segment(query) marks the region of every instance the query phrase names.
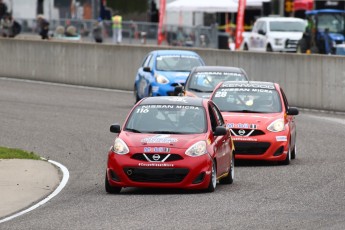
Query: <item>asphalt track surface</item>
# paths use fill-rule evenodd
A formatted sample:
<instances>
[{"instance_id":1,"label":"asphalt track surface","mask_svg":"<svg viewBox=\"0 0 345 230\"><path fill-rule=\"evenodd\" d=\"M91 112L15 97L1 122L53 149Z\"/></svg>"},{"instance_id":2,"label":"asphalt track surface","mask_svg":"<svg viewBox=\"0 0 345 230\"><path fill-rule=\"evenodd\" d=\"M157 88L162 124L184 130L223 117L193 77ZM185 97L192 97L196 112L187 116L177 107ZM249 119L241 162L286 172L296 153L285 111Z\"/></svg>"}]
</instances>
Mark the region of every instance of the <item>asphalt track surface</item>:
<instances>
[{"instance_id":1,"label":"asphalt track surface","mask_svg":"<svg viewBox=\"0 0 345 230\"><path fill-rule=\"evenodd\" d=\"M207 193L173 190L126 188L120 195L108 195L104 189L104 180L107 152L115 136L109 132L109 125L115 122L122 123L133 104L133 97L131 93L118 91L45 84L42 83L0 79L0 145L33 151L46 158L59 162L67 167L70 173L70 179L61 193L44 205L26 214L1 224L0 229L225 229L345 229L345 156L344 152L345 142L345 115L302 111L297 117L298 147L297 158L288 166L280 166L273 164L242 162L236 164L235 181L233 185L218 185L214 193Z\"/></svg>"}]
</instances>

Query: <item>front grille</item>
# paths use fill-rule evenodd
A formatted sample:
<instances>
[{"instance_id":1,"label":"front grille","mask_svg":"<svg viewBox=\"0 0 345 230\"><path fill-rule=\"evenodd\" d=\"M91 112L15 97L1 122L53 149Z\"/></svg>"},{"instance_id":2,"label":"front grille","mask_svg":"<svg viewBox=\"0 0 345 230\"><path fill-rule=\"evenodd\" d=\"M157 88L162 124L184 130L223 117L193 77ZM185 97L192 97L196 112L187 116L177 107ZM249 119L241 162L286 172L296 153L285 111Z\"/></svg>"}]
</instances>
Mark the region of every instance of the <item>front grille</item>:
<instances>
[{"instance_id":1,"label":"front grille","mask_svg":"<svg viewBox=\"0 0 345 230\"><path fill-rule=\"evenodd\" d=\"M239 142L235 141L234 143L235 147L235 154L242 155L260 155L265 153L270 146L270 143L268 142Z\"/></svg>"},{"instance_id":2,"label":"front grille","mask_svg":"<svg viewBox=\"0 0 345 230\"><path fill-rule=\"evenodd\" d=\"M257 136L266 134L264 132L260 130L246 129L230 129L232 130L232 134L236 136Z\"/></svg>"},{"instance_id":3,"label":"front grille","mask_svg":"<svg viewBox=\"0 0 345 230\"><path fill-rule=\"evenodd\" d=\"M166 183L177 183L182 181L185 177L188 174L189 170L184 168L176 168L172 169L168 168L161 168L163 169L157 168L124 168L124 173L128 176L130 180L137 182L145 182Z\"/></svg>"},{"instance_id":4,"label":"front grille","mask_svg":"<svg viewBox=\"0 0 345 230\"><path fill-rule=\"evenodd\" d=\"M146 157L145 158L144 153L135 153L131 158L136 160L143 161L148 162L146 161L157 162L162 162L163 159L165 159L164 163L165 162L169 162L173 161L182 160L183 158L183 157L177 154L149 154L145 153ZM158 160L154 160L154 155L159 155L159 159Z\"/></svg>"},{"instance_id":5,"label":"front grille","mask_svg":"<svg viewBox=\"0 0 345 230\"><path fill-rule=\"evenodd\" d=\"M297 49L298 40L293 40L287 39L285 43L285 48L288 49Z\"/></svg>"}]
</instances>

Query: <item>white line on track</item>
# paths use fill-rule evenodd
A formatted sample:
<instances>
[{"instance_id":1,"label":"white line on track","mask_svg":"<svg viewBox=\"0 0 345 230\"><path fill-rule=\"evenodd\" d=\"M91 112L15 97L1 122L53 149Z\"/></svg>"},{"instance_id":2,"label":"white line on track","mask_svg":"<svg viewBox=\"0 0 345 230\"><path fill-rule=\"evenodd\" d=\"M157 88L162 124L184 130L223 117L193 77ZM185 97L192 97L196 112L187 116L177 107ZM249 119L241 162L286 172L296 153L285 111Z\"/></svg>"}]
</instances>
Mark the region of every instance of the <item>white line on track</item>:
<instances>
[{"instance_id":1,"label":"white line on track","mask_svg":"<svg viewBox=\"0 0 345 230\"><path fill-rule=\"evenodd\" d=\"M32 206L13 215L12 215L0 220L0 224L1 223L5 222L22 215L31 211L37 208L46 203L51 199L60 193L67 183L69 179L69 172L67 168L63 165L57 162L50 160L47 161L59 167L63 174L63 177L59 185L55 190L54 192L44 199L36 204Z\"/></svg>"}]
</instances>

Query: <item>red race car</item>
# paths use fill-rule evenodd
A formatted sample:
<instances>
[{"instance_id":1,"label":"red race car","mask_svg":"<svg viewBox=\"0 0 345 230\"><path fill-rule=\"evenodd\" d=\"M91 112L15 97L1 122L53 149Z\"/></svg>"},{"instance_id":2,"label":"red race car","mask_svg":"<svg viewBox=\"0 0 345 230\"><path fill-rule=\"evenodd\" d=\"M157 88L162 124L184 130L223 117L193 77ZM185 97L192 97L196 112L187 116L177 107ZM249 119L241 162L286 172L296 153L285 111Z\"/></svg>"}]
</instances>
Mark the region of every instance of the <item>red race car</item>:
<instances>
[{"instance_id":1,"label":"red race car","mask_svg":"<svg viewBox=\"0 0 345 230\"><path fill-rule=\"evenodd\" d=\"M244 82L228 82L219 83L210 97L220 109L227 124L227 127L231 129L235 146L235 153L236 159L277 161L287 166L296 156L296 132L295 115L298 115L298 109L293 107L289 107L287 99L281 87L276 83L252 81Z\"/></svg>"},{"instance_id":2,"label":"red race car","mask_svg":"<svg viewBox=\"0 0 345 230\"><path fill-rule=\"evenodd\" d=\"M211 100L198 98L161 96L163 97L147 97L138 102L131 110L122 128L117 124L111 125L110 131L118 134L108 153L108 158L105 181L105 188L108 193L119 193L123 187L149 187L195 189L200 189L213 192L218 181L225 184L231 184L234 179L234 165L233 144L230 131L226 126L220 111Z\"/></svg>"}]
</instances>

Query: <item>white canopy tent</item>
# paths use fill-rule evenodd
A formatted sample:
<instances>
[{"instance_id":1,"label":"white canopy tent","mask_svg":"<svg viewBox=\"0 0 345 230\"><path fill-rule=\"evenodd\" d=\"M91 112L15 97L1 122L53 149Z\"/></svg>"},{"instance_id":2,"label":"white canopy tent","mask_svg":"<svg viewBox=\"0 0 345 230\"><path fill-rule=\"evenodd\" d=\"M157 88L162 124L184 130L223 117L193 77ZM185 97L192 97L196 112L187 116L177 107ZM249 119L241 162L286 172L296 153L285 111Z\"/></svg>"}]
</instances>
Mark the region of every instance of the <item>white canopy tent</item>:
<instances>
[{"instance_id":1,"label":"white canopy tent","mask_svg":"<svg viewBox=\"0 0 345 230\"><path fill-rule=\"evenodd\" d=\"M238 3L233 0L177 0L175 1L167 4L166 7L166 11L169 12L204 12L208 13L225 12L237 12L238 8Z\"/></svg>"}]
</instances>

